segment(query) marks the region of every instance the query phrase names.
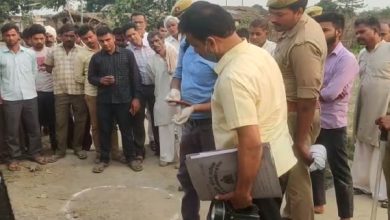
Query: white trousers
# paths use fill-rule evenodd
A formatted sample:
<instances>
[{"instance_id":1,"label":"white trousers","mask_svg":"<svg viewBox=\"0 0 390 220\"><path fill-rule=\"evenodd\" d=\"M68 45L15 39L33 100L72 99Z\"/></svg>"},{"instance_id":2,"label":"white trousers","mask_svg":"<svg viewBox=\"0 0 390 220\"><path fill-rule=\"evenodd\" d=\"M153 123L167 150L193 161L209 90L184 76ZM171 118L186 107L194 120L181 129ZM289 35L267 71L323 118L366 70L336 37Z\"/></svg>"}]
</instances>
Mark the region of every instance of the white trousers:
<instances>
[{"instance_id":1,"label":"white trousers","mask_svg":"<svg viewBox=\"0 0 390 220\"><path fill-rule=\"evenodd\" d=\"M351 171L352 175L353 183L353 187L361 190L367 193L374 193L375 189L376 177L379 160L379 147L375 147L371 145L363 143L357 140L355 144L355 149L353 162ZM382 170L378 199L383 200L387 199L387 194L385 178Z\"/></svg>"},{"instance_id":2,"label":"white trousers","mask_svg":"<svg viewBox=\"0 0 390 220\"><path fill-rule=\"evenodd\" d=\"M145 116L148 122L147 134L149 139L149 142L154 142L154 138L152 126L153 125L149 109L147 109L146 112Z\"/></svg>"},{"instance_id":3,"label":"white trousers","mask_svg":"<svg viewBox=\"0 0 390 220\"><path fill-rule=\"evenodd\" d=\"M181 137L181 127L173 123L170 124L161 126L158 127L159 131L160 149L160 159L161 161L170 162L178 161L179 146Z\"/></svg>"}]
</instances>

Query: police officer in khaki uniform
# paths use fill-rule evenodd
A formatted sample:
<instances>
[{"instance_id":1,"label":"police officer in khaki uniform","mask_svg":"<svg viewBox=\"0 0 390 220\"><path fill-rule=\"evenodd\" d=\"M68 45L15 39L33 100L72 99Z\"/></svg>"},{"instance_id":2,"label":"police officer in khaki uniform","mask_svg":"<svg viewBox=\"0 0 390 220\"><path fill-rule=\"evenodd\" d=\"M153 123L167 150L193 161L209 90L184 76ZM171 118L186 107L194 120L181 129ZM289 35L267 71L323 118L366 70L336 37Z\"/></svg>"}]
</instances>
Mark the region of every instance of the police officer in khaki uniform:
<instances>
[{"instance_id":1,"label":"police officer in khaki uniform","mask_svg":"<svg viewBox=\"0 0 390 220\"><path fill-rule=\"evenodd\" d=\"M307 4L307 0L268 0L267 4L270 14L270 20L273 24L276 31L282 32L274 56L281 70L284 80L288 105L288 121L290 132L294 140L293 150L299 161L289 174L286 192L287 203L283 215L285 218L295 220L313 220L314 216L311 183L308 167L313 163L313 159L311 155L309 146L313 144L319 134L320 128L319 106L318 99L323 77L323 72L327 49L326 41L320 25L304 13Z\"/></svg>"},{"instance_id":2,"label":"police officer in khaki uniform","mask_svg":"<svg viewBox=\"0 0 390 220\"><path fill-rule=\"evenodd\" d=\"M311 17L313 18L315 17L323 14L323 8L319 6L315 6L317 5L306 8L305 13Z\"/></svg>"},{"instance_id":3,"label":"police officer in khaki uniform","mask_svg":"<svg viewBox=\"0 0 390 220\"><path fill-rule=\"evenodd\" d=\"M194 0L178 0L172 8L171 11L171 15L176 17L180 17L184 12L187 9L192 5L193 1Z\"/></svg>"}]
</instances>

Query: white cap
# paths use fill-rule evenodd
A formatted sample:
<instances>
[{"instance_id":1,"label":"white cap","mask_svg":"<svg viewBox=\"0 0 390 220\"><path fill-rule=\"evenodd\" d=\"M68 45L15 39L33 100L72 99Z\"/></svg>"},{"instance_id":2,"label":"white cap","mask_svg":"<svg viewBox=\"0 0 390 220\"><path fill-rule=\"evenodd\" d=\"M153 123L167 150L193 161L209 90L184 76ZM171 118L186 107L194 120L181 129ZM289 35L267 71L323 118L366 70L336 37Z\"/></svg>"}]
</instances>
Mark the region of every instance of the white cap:
<instances>
[{"instance_id":1,"label":"white cap","mask_svg":"<svg viewBox=\"0 0 390 220\"><path fill-rule=\"evenodd\" d=\"M55 40L57 38L57 34L55 29L51 26L47 25L49 26L45 26L46 33L48 33L54 36Z\"/></svg>"}]
</instances>

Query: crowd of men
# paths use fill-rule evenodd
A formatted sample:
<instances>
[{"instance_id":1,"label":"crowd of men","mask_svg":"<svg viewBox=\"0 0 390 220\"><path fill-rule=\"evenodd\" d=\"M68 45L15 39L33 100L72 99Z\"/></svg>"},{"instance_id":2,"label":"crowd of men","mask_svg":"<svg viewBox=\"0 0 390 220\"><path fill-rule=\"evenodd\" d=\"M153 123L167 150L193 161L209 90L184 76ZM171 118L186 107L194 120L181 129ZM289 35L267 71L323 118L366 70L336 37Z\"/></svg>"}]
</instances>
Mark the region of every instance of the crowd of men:
<instances>
[{"instance_id":1,"label":"crowd of men","mask_svg":"<svg viewBox=\"0 0 390 220\"><path fill-rule=\"evenodd\" d=\"M132 13L129 23L113 29L107 26L92 27L88 25L65 24L56 31L53 27L33 24L21 33L15 24L9 23L2 26L1 33L6 46L0 49L0 75L2 147L6 147L0 153L7 153L8 170L20 171L20 160L26 157L40 164L52 163L65 157L69 147L79 159L85 159L92 143L96 150L95 164L92 171L101 174L109 165L111 159L127 164L134 172L142 171L145 157L145 136L149 135L151 149L160 157L160 167L177 163L178 172L177 177L184 193L181 208L183 220L199 220L200 202L185 164L187 154L234 147L238 148L238 163L237 184L234 192L215 196L219 200L229 201L235 209L243 209L253 204L257 206L262 220L290 219L295 220L314 220L314 213L321 214L325 211L325 157L333 175L339 218L343 220L352 219L354 211L354 194L373 194L380 155L378 138L381 130L390 130L390 118L386 117L390 100L390 42L389 24L381 23L375 18L358 18L354 24L357 42L364 46L357 57L341 43L345 24L343 15L332 12L305 13L308 0L268 0L269 18L252 20L248 28L236 29L232 16L220 6L202 1L180 0L175 5L170 16L161 21L151 32L147 33L147 17L141 13ZM281 214L282 198L257 199L251 197L252 187L262 160L263 143L269 144L286 202ZM348 165L347 143L348 107L351 100L352 85L360 77L355 113L355 150L352 168ZM387 150L383 164L384 175L381 179L379 197L383 207L387 207L386 181L390 188L390 150ZM53 156L42 155L41 135L49 134ZM270 24L279 35L276 43L269 40ZM123 152L119 147L117 126L121 135ZM149 122L149 131L145 130L145 117Z\"/></svg>"}]
</instances>

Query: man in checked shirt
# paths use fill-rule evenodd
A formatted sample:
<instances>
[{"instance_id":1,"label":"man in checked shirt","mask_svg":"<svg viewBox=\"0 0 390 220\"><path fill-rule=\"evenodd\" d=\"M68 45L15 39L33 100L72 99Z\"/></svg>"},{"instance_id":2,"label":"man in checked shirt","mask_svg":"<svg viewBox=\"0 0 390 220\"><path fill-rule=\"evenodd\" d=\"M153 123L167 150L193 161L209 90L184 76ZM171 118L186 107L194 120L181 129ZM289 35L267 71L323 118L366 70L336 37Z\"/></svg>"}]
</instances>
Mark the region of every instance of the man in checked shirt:
<instances>
[{"instance_id":1,"label":"man in checked shirt","mask_svg":"<svg viewBox=\"0 0 390 220\"><path fill-rule=\"evenodd\" d=\"M107 27L101 27L95 32L103 49L93 55L90 62L88 74L88 79L91 84L97 86L98 90L97 97L97 107L101 149L100 163L95 166L94 171L98 173L103 171L109 164L110 159L111 137L114 119L118 123L122 138L123 151L130 168L135 171L140 171L143 169L142 160L136 158L136 154L132 128L133 124L133 116L140 110L141 84L138 68L133 53L126 49L115 46L115 37L111 29Z\"/></svg>"}]
</instances>

